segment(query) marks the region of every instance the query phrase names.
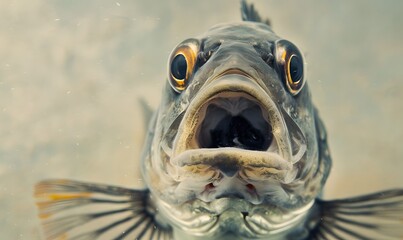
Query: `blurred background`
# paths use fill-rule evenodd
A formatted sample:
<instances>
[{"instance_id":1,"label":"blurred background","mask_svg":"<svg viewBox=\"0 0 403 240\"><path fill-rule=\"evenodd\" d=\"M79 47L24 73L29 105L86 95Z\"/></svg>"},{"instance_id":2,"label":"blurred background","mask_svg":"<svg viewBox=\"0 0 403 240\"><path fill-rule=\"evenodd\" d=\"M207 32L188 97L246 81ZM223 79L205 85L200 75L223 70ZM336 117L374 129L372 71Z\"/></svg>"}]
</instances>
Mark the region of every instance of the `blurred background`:
<instances>
[{"instance_id":1,"label":"blurred background","mask_svg":"<svg viewBox=\"0 0 403 240\"><path fill-rule=\"evenodd\" d=\"M194 1L178 0L172 1L120 0L114 1L98 0L0 1L0 239L40 239L41 235L32 194L34 183L45 178L68 178L133 187L142 187L138 158L143 143L144 125L138 99L143 98L153 107L157 107L166 78L166 64L169 53L182 40L203 33L214 24L240 20L239 1ZM333 169L327 184L325 198L344 197L403 186L403 149L400 142L403 138L403 70L403 29L402 0L379 1L358 0L329 1L312 0L304 1L254 1L261 15L269 17L277 34L293 42L302 49L306 57L308 80L314 100L327 127L333 160Z\"/></svg>"}]
</instances>

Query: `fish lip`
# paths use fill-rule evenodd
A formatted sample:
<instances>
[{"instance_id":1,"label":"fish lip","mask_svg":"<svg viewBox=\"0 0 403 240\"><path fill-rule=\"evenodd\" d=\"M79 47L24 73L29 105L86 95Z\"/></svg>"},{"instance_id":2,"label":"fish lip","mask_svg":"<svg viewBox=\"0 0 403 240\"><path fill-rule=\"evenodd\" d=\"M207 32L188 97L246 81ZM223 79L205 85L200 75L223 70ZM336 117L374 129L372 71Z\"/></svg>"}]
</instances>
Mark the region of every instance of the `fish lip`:
<instances>
[{"instance_id":1,"label":"fish lip","mask_svg":"<svg viewBox=\"0 0 403 240\"><path fill-rule=\"evenodd\" d=\"M234 159L235 155L242 157L236 160L242 162L250 159L248 155L251 153L256 154L261 156L255 156L255 158L263 157L261 158L267 157L267 153L268 154L278 155L274 153L269 153L261 151L248 150L231 147L226 148L213 148L211 149L207 148L193 149L183 152L175 158L172 162L174 165L182 167L202 164L215 164L211 161L215 161L215 159L211 159L208 155L213 155L218 154L222 157L227 157L230 159ZM283 159L279 158L272 162L262 161L253 162L252 165L255 167L262 167L271 168L279 170L285 170L289 169L289 162ZM204 157L205 160L196 159L193 157ZM201 153L205 156L200 156ZM274 156L271 156L271 160Z\"/></svg>"},{"instance_id":2,"label":"fish lip","mask_svg":"<svg viewBox=\"0 0 403 240\"><path fill-rule=\"evenodd\" d=\"M180 192L191 190L196 198L205 202L212 202L230 195L232 199L242 199L252 204L261 204L265 202L268 196L272 194L273 189L281 188L281 183L287 182L289 176L293 169L293 165L276 153L270 152L255 151L236 148L218 148L214 149L193 149L185 151L175 158L171 160L171 164L176 167L170 168L168 171L173 181L179 183L175 187L175 191ZM270 186L268 191L267 186Z\"/></svg>"},{"instance_id":3,"label":"fish lip","mask_svg":"<svg viewBox=\"0 0 403 240\"><path fill-rule=\"evenodd\" d=\"M232 147L228 148L224 148L204 149L206 148L188 150L183 152L173 159L172 159L171 163L181 169L187 169L208 166L214 169L223 162L227 165L231 165L231 167L236 168L240 171L240 175L248 175L246 172L252 169L259 169L259 171L266 171L274 176L279 176L283 175L292 168L292 165L278 154L260 151L247 150ZM175 179L179 180L182 176L177 175ZM248 180L255 180L249 177ZM180 170L178 173L184 174Z\"/></svg>"},{"instance_id":4,"label":"fish lip","mask_svg":"<svg viewBox=\"0 0 403 240\"><path fill-rule=\"evenodd\" d=\"M250 74L243 70L239 68L229 68L220 73L216 75L211 78L212 80L217 79L225 75L231 75L231 74L244 76L248 78L254 79Z\"/></svg>"}]
</instances>

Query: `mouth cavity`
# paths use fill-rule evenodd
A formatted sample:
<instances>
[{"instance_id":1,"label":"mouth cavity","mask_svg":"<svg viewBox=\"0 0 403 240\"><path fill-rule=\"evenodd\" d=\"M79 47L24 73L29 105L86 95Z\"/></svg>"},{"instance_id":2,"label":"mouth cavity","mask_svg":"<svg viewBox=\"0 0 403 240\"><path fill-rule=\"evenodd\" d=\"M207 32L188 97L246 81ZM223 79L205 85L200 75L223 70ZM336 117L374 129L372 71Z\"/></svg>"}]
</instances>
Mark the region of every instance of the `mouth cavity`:
<instances>
[{"instance_id":1,"label":"mouth cavity","mask_svg":"<svg viewBox=\"0 0 403 240\"><path fill-rule=\"evenodd\" d=\"M273 142L273 138L272 127L269 122L268 113L255 98L245 93L237 92L225 92L219 94L208 101L200 110L199 125L196 134L196 141L199 148L224 148L229 147L259 151L267 151Z\"/></svg>"}]
</instances>

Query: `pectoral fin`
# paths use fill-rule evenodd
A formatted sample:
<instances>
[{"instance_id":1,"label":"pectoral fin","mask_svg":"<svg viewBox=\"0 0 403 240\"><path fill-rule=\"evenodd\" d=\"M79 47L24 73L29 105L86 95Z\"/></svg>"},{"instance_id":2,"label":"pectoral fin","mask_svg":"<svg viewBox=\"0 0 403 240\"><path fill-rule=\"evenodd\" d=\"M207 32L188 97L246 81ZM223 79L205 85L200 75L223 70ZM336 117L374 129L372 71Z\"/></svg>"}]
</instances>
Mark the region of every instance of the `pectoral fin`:
<instances>
[{"instance_id":1,"label":"pectoral fin","mask_svg":"<svg viewBox=\"0 0 403 240\"><path fill-rule=\"evenodd\" d=\"M352 198L340 200L330 201L317 200L317 215L313 218L320 219L315 228L311 231L309 239L343 239L347 240L358 239L362 240L369 239L381 239L385 240L390 239L403 239L403 189L398 189Z\"/></svg>"},{"instance_id":2,"label":"pectoral fin","mask_svg":"<svg viewBox=\"0 0 403 240\"><path fill-rule=\"evenodd\" d=\"M36 185L35 190L35 196L37 200L37 205L39 209L39 216L43 221L43 228L46 239L147 239L172 239L172 232L170 226L162 224L158 222L158 215L156 210L152 203L148 190L134 190L123 188L97 184L92 184L66 180L47 180Z\"/></svg>"}]
</instances>

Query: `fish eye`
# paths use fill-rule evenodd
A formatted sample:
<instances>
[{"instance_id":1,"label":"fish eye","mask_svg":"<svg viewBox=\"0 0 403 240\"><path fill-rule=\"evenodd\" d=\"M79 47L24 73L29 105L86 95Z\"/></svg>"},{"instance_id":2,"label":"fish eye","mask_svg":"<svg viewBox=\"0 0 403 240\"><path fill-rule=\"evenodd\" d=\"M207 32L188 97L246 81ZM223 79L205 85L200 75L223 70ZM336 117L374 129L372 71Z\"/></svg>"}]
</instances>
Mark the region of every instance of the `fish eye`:
<instances>
[{"instance_id":1,"label":"fish eye","mask_svg":"<svg viewBox=\"0 0 403 240\"><path fill-rule=\"evenodd\" d=\"M197 59L197 55L199 50L199 42L195 39L189 39L179 44L171 54L168 65L168 70L169 82L171 86L175 91L179 93L186 89L190 78L192 76Z\"/></svg>"},{"instance_id":2,"label":"fish eye","mask_svg":"<svg viewBox=\"0 0 403 240\"><path fill-rule=\"evenodd\" d=\"M180 80L182 80L186 78L187 68L187 63L186 59L183 54L179 53L181 54L176 55L172 61L171 66L171 73L174 78Z\"/></svg>"},{"instance_id":3,"label":"fish eye","mask_svg":"<svg viewBox=\"0 0 403 240\"><path fill-rule=\"evenodd\" d=\"M303 87L304 83L304 67L302 55L296 46L290 42L286 40L280 40L276 42L276 60L279 72L282 77L289 92L294 96L298 94Z\"/></svg>"}]
</instances>

